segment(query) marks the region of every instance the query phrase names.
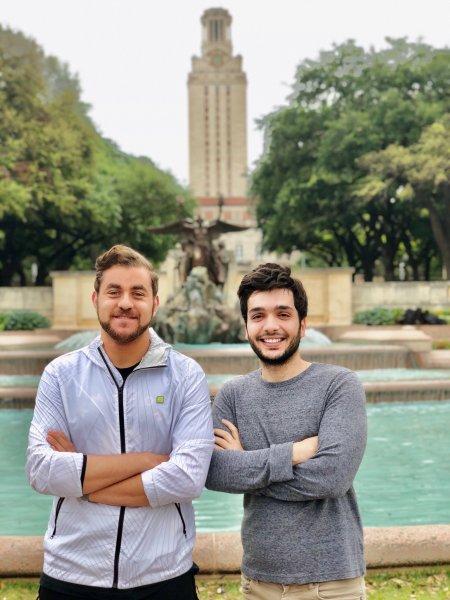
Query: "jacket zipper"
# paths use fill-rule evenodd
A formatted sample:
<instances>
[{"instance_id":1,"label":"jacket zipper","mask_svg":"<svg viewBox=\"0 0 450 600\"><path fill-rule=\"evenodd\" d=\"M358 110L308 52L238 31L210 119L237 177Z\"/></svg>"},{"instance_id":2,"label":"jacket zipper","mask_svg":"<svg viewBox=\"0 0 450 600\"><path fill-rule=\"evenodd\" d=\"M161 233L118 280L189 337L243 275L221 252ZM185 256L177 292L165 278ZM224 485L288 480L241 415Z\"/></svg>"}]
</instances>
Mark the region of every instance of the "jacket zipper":
<instances>
[{"instance_id":1,"label":"jacket zipper","mask_svg":"<svg viewBox=\"0 0 450 600\"><path fill-rule=\"evenodd\" d=\"M53 539L56 533L58 517L63 502L65 498L64 497L60 497L57 502L55 513L54 529L50 537L52 539Z\"/></svg>"},{"instance_id":2,"label":"jacket zipper","mask_svg":"<svg viewBox=\"0 0 450 600\"><path fill-rule=\"evenodd\" d=\"M99 346L98 350L109 372L118 391L119 424L120 432L120 438L121 452L122 454L126 453L126 445L124 419L123 400L123 391L125 382L120 386L118 385L114 376ZM119 563L121 547L125 509L127 507L121 506L120 509L115 549L113 573L113 588L118 588L119 568Z\"/></svg>"},{"instance_id":3,"label":"jacket zipper","mask_svg":"<svg viewBox=\"0 0 450 600\"><path fill-rule=\"evenodd\" d=\"M177 510L182 523L183 533L184 536L187 537L185 520L182 514L181 508L179 503L175 503L175 506Z\"/></svg>"}]
</instances>

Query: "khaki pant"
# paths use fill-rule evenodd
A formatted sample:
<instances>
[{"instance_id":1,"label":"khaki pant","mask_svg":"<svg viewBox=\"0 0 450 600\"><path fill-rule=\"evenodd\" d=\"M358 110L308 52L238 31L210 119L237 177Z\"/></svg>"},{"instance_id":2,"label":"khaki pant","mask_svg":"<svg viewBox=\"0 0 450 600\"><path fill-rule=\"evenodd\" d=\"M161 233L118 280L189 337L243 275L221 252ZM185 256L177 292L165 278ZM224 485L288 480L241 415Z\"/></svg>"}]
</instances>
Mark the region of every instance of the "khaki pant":
<instances>
[{"instance_id":1,"label":"khaki pant","mask_svg":"<svg viewBox=\"0 0 450 600\"><path fill-rule=\"evenodd\" d=\"M252 580L243 575L241 577L241 590L245 600L366 600L364 577L316 583L302 584L294 584L286 585Z\"/></svg>"}]
</instances>

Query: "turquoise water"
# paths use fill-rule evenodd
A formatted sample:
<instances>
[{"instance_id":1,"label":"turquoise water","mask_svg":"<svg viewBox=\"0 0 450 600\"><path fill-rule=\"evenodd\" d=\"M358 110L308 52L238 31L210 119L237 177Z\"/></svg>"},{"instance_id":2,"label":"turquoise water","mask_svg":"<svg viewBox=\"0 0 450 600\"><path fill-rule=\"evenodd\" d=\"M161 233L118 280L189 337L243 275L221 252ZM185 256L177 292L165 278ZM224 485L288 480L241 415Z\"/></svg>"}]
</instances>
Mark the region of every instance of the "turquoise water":
<instances>
[{"instance_id":1,"label":"turquoise water","mask_svg":"<svg viewBox=\"0 0 450 600\"><path fill-rule=\"evenodd\" d=\"M55 345L56 349L67 352L78 349L90 343L98 334L98 330L86 330L72 335ZM189 344L179 343L174 346L181 351L191 349L231 349L248 348L249 344L245 342L243 343L235 343L225 344L217 342L202 344ZM309 346L327 346L332 344L331 340L324 334L312 328L307 328L306 333L301 342L302 347Z\"/></svg>"},{"instance_id":2,"label":"turquoise water","mask_svg":"<svg viewBox=\"0 0 450 600\"><path fill-rule=\"evenodd\" d=\"M35 388L39 385L40 375L0 375L0 387L5 388L18 387Z\"/></svg>"},{"instance_id":3,"label":"turquoise water","mask_svg":"<svg viewBox=\"0 0 450 600\"><path fill-rule=\"evenodd\" d=\"M448 433L450 426L450 401L442 402L377 404L368 406L369 436L367 451L355 483L364 525L371 526L410 525L450 522L450 441ZM38 535L44 532L52 500L29 489L24 472L26 440L32 413L30 409L19 410L0 410L0 535ZM195 503L198 531L238 531L242 516L242 496L225 494L205 490L200 498Z\"/></svg>"},{"instance_id":4,"label":"turquoise water","mask_svg":"<svg viewBox=\"0 0 450 600\"><path fill-rule=\"evenodd\" d=\"M363 382L382 381L412 381L435 380L450 380L450 370L446 369L417 369L395 368L389 369L376 369L355 371Z\"/></svg>"}]
</instances>

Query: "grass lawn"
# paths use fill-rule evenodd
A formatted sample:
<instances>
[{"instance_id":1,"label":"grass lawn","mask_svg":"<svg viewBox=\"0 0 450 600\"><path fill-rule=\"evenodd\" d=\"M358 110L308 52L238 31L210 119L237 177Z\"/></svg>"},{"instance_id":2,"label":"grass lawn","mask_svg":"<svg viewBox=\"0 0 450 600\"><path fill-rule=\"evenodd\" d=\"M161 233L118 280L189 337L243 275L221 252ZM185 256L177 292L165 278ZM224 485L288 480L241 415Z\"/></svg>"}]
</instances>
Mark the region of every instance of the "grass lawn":
<instances>
[{"instance_id":1,"label":"grass lawn","mask_svg":"<svg viewBox=\"0 0 450 600\"><path fill-rule=\"evenodd\" d=\"M413 600L418 599L450 600L450 565L441 567L425 567L421 569L409 569L385 571L370 571L366 577L369 600ZM242 599L239 589L239 577L232 575L224 576L201 576L197 578L200 600L235 600ZM38 584L36 579L10 579L0 580L0 600L36 600Z\"/></svg>"}]
</instances>

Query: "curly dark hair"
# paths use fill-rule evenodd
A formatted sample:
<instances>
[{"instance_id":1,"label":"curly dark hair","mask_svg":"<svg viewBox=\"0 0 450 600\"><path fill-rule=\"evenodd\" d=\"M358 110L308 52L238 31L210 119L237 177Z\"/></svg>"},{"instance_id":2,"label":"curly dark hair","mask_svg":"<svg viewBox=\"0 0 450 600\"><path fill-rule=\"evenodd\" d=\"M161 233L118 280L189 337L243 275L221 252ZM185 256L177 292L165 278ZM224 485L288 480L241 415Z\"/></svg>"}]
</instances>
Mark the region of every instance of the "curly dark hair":
<instances>
[{"instance_id":1,"label":"curly dark hair","mask_svg":"<svg viewBox=\"0 0 450 600\"><path fill-rule=\"evenodd\" d=\"M247 319L248 300L251 294L256 291L269 291L275 289L288 289L292 291L294 300L294 305L298 313L300 322L307 316L308 302L305 290L301 282L297 279L291 277L291 270L289 267L280 265L275 263L266 263L260 265L244 276L242 280L237 293L239 298L242 317L246 323Z\"/></svg>"}]
</instances>

